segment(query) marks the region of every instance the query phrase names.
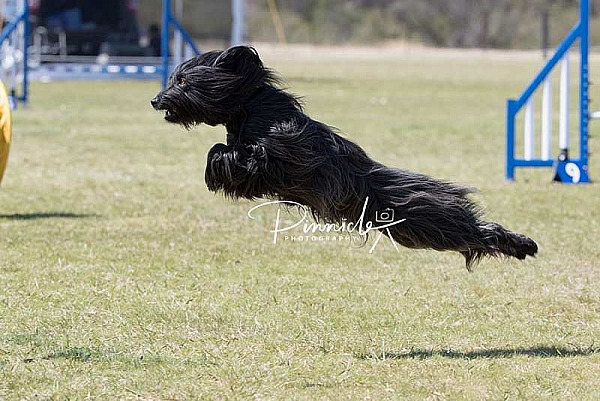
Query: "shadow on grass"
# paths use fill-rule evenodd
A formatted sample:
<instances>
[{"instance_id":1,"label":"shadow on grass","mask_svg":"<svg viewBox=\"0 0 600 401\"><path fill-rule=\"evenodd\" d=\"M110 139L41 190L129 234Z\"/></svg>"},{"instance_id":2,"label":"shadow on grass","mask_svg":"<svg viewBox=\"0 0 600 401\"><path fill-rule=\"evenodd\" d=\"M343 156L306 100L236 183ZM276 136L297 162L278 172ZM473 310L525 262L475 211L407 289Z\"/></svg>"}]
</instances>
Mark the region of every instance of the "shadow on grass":
<instances>
[{"instance_id":1,"label":"shadow on grass","mask_svg":"<svg viewBox=\"0 0 600 401\"><path fill-rule=\"evenodd\" d=\"M584 348L577 347L543 346L527 348L520 347L514 348L496 348L471 351L441 350L414 349L404 352L395 352L358 355L362 359L376 359L380 360L387 359L426 359L439 357L453 359L463 359L467 360L476 359L490 359L511 358L521 356L525 356L537 358L560 358L581 356L600 355L600 347L593 346Z\"/></svg>"},{"instance_id":2,"label":"shadow on grass","mask_svg":"<svg viewBox=\"0 0 600 401\"><path fill-rule=\"evenodd\" d=\"M65 359L85 362L100 354L88 348L84 347L74 347L60 350L56 352L49 354L43 358L47 360L58 359Z\"/></svg>"},{"instance_id":3,"label":"shadow on grass","mask_svg":"<svg viewBox=\"0 0 600 401\"><path fill-rule=\"evenodd\" d=\"M74 347L60 348L43 356L25 358L21 360L27 364L50 360L59 361L88 362L105 362L118 363L133 367L167 364L178 364L188 366L197 366L202 365L211 366L215 366L214 362L207 361L204 355L182 360L172 357L159 355L151 353L136 355L112 351L103 351L86 347Z\"/></svg>"},{"instance_id":4,"label":"shadow on grass","mask_svg":"<svg viewBox=\"0 0 600 401\"><path fill-rule=\"evenodd\" d=\"M0 220L21 220L26 221L30 220L47 219L79 219L101 217L96 214L81 214L66 212L37 212L35 213L28 213L20 214L22 213L10 214L0 214Z\"/></svg>"},{"instance_id":5,"label":"shadow on grass","mask_svg":"<svg viewBox=\"0 0 600 401\"><path fill-rule=\"evenodd\" d=\"M22 361L26 363L31 363L35 362L39 360L46 360L63 359L84 362L88 361L95 357L96 357L100 354L86 347L73 347L69 348L61 349L55 352L49 354L40 358L26 358Z\"/></svg>"}]
</instances>

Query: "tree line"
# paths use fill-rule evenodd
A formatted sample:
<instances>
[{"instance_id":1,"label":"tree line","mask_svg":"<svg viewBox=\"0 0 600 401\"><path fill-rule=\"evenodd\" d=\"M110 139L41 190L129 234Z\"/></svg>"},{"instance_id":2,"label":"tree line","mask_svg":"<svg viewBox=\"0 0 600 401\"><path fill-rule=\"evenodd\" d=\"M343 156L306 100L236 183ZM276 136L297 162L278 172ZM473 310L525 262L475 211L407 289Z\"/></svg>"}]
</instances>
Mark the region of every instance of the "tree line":
<instances>
[{"instance_id":1,"label":"tree line","mask_svg":"<svg viewBox=\"0 0 600 401\"><path fill-rule=\"evenodd\" d=\"M247 0L247 32L249 41L281 41L281 29L287 42L342 44L347 43L374 43L390 40L414 41L433 46L449 47L510 48L539 48L541 41L541 18L547 13L550 29L549 45L554 46L577 20L579 0ZM216 39L228 42L231 25L231 0L184 0L184 26L198 39ZM159 21L161 0L145 0L140 8L143 21ZM600 0L591 0L593 15L600 9ZM592 29L593 39L600 39L600 30Z\"/></svg>"},{"instance_id":2,"label":"tree line","mask_svg":"<svg viewBox=\"0 0 600 401\"><path fill-rule=\"evenodd\" d=\"M288 37L290 41L305 41L318 43L363 42L399 39L422 42L433 46L498 48L531 47L540 44L540 17L548 12L555 36L562 36L576 19L579 0L276 0L276 5ZM273 12L266 0L249 0L250 37L257 36L262 39L271 34L267 20ZM596 14L598 0L593 0L593 10Z\"/></svg>"}]
</instances>

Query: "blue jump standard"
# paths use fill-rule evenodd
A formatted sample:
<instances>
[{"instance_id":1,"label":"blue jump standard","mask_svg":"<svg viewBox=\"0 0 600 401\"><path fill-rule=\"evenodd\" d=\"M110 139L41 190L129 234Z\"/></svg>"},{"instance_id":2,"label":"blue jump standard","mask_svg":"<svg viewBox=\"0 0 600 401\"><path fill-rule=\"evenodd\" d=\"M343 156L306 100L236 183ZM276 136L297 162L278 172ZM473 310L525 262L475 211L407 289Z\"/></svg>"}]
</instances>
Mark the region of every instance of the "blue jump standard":
<instances>
[{"instance_id":1,"label":"blue jump standard","mask_svg":"<svg viewBox=\"0 0 600 401\"><path fill-rule=\"evenodd\" d=\"M588 170L589 155L588 144L589 108L589 33L590 11L590 0L580 0L579 9L579 20L560 44L553 55L523 92L518 99L508 99L506 107L506 168L505 175L508 180L515 180L515 168L536 167L554 167L553 180L564 183L578 184L590 182ZM515 123L516 115L530 99L533 94L549 75L553 69L574 44L579 39L580 68L579 80L579 159L568 159L568 149L562 150L560 156L555 161L538 159L528 160L520 159L515 156L515 138L516 130Z\"/></svg>"}]
</instances>

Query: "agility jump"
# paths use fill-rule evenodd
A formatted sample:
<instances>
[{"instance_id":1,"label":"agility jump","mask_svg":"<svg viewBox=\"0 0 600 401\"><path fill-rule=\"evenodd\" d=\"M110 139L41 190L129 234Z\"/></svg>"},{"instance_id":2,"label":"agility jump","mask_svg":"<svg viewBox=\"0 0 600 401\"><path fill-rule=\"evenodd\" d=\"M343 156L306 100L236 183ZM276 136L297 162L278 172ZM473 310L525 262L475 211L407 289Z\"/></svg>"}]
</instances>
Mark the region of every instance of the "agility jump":
<instances>
[{"instance_id":1,"label":"agility jump","mask_svg":"<svg viewBox=\"0 0 600 401\"><path fill-rule=\"evenodd\" d=\"M19 102L28 103L29 79L51 80L56 79L89 79L93 78L160 79L164 85L172 69L186 59L201 54L193 40L179 21L183 15L183 0L163 0L162 5L161 52L160 58L148 58L149 62L141 62L122 61L115 63L102 64L93 62L58 62L40 63L35 56L41 49L35 34L32 42L28 45L31 29L29 20L30 10L27 0L8 0L13 2L17 11L0 35L0 53L2 62L0 66L0 78L6 85L13 109ZM0 8L0 14L4 11Z\"/></svg>"},{"instance_id":2,"label":"agility jump","mask_svg":"<svg viewBox=\"0 0 600 401\"><path fill-rule=\"evenodd\" d=\"M29 7L26 0L17 0L16 5L17 15L13 17L9 23L5 26L0 35L0 58L2 61L0 68L0 78L6 87L12 108L16 107L18 102L28 103L28 62L27 39L30 31L29 18Z\"/></svg>"},{"instance_id":3,"label":"agility jump","mask_svg":"<svg viewBox=\"0 0 600 401\"><path fill-rule=\"evenodd\" d=\"M530 167L552 167L554 181L572 184L590 183L588 168L589 155L588 150L588 126L591 118L600 118L600 113L589 113L589 36L590 4L589 0L580 0L579 9L579 20L556 50L554 54L517 99L508 99L507 104L506 127L506 178L511 181L515 179L515 169ZM570 152L570 121L569 116L570 108L570 66L569 57L573 47L578 40L580 62L579 71L579 151L576 159ZM552 93L551 74L555 67L560 64L559 142L559 153L557 158L553 160ZM538 157L535 151L535 119L533 95L542 86L541 130L540 151ZM522 156L516 157L516 116L524 108L523 150Z\"/></svg>"}]
</instances>

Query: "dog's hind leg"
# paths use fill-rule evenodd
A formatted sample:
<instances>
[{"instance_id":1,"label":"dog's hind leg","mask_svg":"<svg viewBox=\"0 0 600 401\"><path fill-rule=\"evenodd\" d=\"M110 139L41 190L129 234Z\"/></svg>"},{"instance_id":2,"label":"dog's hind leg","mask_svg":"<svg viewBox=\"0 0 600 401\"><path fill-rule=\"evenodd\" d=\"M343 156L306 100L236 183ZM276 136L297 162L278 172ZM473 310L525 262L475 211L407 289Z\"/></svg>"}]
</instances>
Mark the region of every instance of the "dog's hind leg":
<instances>
[{"instance_id":1,"label":"dog's hind leg","mask_svg":"<svg viewBox=\"0 0 600 401\"><path fill-rule=\"evenodd\" d=\"M534 257L538 250L538 246L533 240L526 236L506 229L497 223L481 222L479 226L482 238L482 242L485 246L480 249L474 249L478 256L481 254L486 254L494 256L502 255L514 257L520 260L524 259L528 256ZM469 257L465 256L467 260L467 265L469 265Z\"/></svg>"},{"instance_id":2,"label":"dog's hind leg","mask_svg":"<svg viewBox=\"0 0 600 401\"><path fill-rule=\"evenodd\" d=\"M421 174L380 166L372 171L366 178L363 187L367 187L370 200L365 217L371 221L376 220L376 211L388 208L394 210L396 219L406 219L401 223L388 228L392 237L400 244L410 248L433 249L441 251L458 251L465 257L466 265L469 270L480 260L486 256L498 257L507 256L524 259L528 256L535 256L538 250L537 244L527 236L509 231L499 224L485 221L480 207L468 197L472 190L455 184L439 181Z\"/></svg>"}]
</instances>

